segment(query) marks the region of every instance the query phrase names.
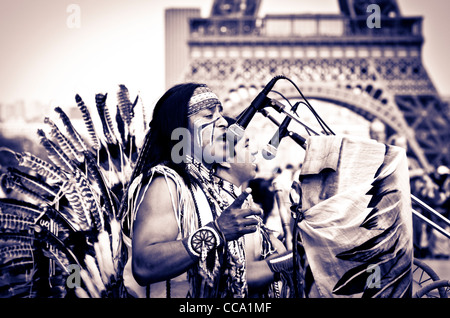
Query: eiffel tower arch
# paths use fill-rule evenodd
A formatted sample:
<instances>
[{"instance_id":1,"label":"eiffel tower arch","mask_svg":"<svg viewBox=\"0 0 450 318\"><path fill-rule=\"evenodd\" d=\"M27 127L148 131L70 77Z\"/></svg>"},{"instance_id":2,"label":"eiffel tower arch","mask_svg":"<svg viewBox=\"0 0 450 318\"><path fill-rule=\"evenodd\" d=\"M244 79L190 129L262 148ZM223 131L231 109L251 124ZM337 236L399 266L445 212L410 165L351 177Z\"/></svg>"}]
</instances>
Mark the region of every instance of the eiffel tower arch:
<instances>
[{"instance_id":1,"label":"eiffel tower arch","mask_svg":"<svg viewBox=\"0 0 450 318\"><path fill-rule=\"evenodd\" d=\"M339 0L340 15L304 14L268 15L262 18L258 17L259 0L215 0L209 18L189 17L188 53L189 62L179 80L207 83L219 96L226 105L225 109L234 116L243 110L272 77L282 74L297 84L306 98L325 101L349 109L370 121L377 118L386 125L388 135L398 134L407 138L409 155L416 158L422 167L430 171L440 165L450 165L450 141L448 105L441 100L422 63L422 17L403 17L395 0L365 1ZM275 87L289 98L298 97L298 93L291 84L279 81ZM371 3L377 4L378 12L368 10ZM379 19L379 27L370 22L375 18ZM326 114L321 114L320 109L316 109L326 122ZM231 98L242 91L241 98Z\"/></svg>"}]
</instances>

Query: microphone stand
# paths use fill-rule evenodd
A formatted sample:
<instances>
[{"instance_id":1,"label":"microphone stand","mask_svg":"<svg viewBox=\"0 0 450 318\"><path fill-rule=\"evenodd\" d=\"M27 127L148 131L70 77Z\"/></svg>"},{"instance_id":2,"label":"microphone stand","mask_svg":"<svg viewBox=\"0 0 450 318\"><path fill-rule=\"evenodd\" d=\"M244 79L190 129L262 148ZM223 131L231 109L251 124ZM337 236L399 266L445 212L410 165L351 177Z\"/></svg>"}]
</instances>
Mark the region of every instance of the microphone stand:
<instances>
[{"instance_id":1,"label":"microphone stand","mask_svg":"<svg viewBox=\"0 0 450 318\"><path fill-rule=\"evenodd\" d=\"M284 105L273 99L269 99L266 95L265 103L267 104L258 109L264 116L270 119L273 123L279 127L280 123L269 114L264 108L265 107L270 106L275 109L278 113L283 113L305 128L307 131L317 135L323 135L323 133L318 133L306 125L298 119L298 115L286 110ZM295 297L299 297L298 280L296 270L299 269L296 260L298 254L297 245L298 226L295 224L292 235L294 272L293 276L294 282L294 291ZM411 200L422 208L437 216L446 226L450 226L450 220L446 218L438 212L411 194ZM439 232L448 238L450 238L450 234L448 231L413 209L412 210L412 214L416 216L430 225ZM295 140L301 146L306 150L305 138L304 138L292 131L288 131L288 136ZM278 76L277 78L283 78L288 80L295 86L302 97L306 100L296 84L289 79L283 76ZM295 135L302 139L303 139L303 142L299 142L295 139ZM279 192L276 196L278 204L280 200ZM309 108L317 118L318 116L313 109ZM320 119L319 123L323 122L319 116L318 120ZM334 134L330 128L330 133L334 135ZM324 127L324 134L329 135L325 131Z\"/></svg>"},{"instance_id":2,"label":"microphone stand","mask_svg":"<svg viewBox=\"0 0 450 318\"><path fill-rule=\"evenodd\" d=\"M321 135L315 131L311 128L299 120L296 114L290 112L285 109L285 105L284 105L277 101L273 99L272 98L268 106L270 106L274 109L279 113L283 113L301 125L307 130L312 132L312 133L316 135ZM262 109L259 111L265 116L269 118L272 122L277 123L277 122L272 116L272 118L265 115L265 113L269 114L266 110Z\"/></svg>"},{"instance_id":3,"label":"microphone stand","mask_svg":"<svg viewBox=\"0 0 450 318\"><path fill-rule=\"evenodd\" d=\"M299 145L304 149L306 150L307 145L306 143L306 139L304 138L300 135L293 131L287 130L287 136L288 136L292 139ZM268 111L264 109L261 109L260 112L261 113L266 117L270 119L275 125L279 127L281 125L274 117L270 115Z\"/></svg>"}]
</instances>

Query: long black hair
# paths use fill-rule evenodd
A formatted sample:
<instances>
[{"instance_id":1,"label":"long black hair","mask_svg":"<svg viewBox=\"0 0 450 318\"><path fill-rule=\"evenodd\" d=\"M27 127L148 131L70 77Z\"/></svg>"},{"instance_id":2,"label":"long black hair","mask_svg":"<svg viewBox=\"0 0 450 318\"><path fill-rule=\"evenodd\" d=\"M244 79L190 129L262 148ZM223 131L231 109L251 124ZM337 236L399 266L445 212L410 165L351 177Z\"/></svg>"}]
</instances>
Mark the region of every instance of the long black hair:
<instances>
[{"instance_id":1,"label":"long black hair","mask_svg":"<svg viewBox=\"0 0 450 318\"><path fill-rule=\"evenodd\" d=\"M204 84L192 83L184 83L171 87L159 100L155 106L150 124L150 128L147 134L131 179L133 179L143 172L148 174L151 168L158 164L163 163L172 168L180 174L186 182L189 182L185 170L185 162L174 163L171 157L173 147L180 141L171 139L173 131L178 128L188 128L188 118L187 114L188 108L188 103L193 94L194 90L198 87L205 86Z\"/></svg>"},{"instance_id":2,"label":"long black hair","mask_svg":"<svg viewBox=\"0 0 450 318\"><path fill-rule=\"evenodd\" d=\"M187 113L189 101L197 87L205 86L205 84L191 83L182 83L174 86L167 91L157 102L153 111L152 119L149 125L149 129L145 137L144 143L141 149L129 183L121 201L119 215L123 215L127 208L128 188L135 178L142 174L144 175L144 180L150 176L151 168L159 164L163 163L176 171L188 185L192 182L186 170L186 166L184 162L178 163L174 163L171 157L172 148L178 141L171 138L173 130L179 128L184 128L188 129L188 118Z\"/></svg>"}]
</instances>

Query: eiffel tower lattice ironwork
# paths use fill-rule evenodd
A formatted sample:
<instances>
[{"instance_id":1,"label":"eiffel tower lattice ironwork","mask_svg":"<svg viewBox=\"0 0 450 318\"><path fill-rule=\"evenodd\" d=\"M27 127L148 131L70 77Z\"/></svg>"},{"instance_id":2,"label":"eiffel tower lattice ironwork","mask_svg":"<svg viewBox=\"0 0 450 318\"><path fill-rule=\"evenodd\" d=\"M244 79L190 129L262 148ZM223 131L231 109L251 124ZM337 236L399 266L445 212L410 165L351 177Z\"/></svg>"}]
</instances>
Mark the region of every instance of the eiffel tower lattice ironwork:
<instances>
[{"instance_id":1,"label":"eiffel tower lattice ironwork","mask_svg":"<svg viewBox=\"0 0 450 318\"><path fill-rule=\"evenodd\" d=\"M231 93L243 88L255 93L253 98L267 82L276 75L282 74L293 80L307 97L327 101L350 109L371 121L377 118L386 125L388 135L399 134L407 137L410 155L417 159L422 167L430 170L440 165L450 165L450 120L448 105L442 101L427 73L422 62L422 17L403 17L395 0L370 1L354 0L339 0L340 14L303 14L267 15L262 18L257 17L260 0L215 0L209 18L194 17L189 19L189 33L188 40L189 64L179 80L207 83L236 113L248 105L246 101L236 104L228 99ZM284 94L297 95L293 87L285 86ZM378 13L367 9L371 3L377 3ZM369 20L379 18L379 27L370 25Z\"/></svg>"}]
</instances>

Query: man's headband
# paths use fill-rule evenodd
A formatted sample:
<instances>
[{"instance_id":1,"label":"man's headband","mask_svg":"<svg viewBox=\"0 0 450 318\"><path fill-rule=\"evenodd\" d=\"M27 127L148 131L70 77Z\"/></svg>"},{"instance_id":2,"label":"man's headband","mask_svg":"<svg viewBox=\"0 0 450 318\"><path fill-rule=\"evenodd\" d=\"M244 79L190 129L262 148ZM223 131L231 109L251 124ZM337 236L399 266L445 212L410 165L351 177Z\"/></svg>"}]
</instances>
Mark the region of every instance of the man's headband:
<instances>
[{"instance_id":1,"label":"man's headband","mask_svg":"<svg viewBox=\"0 0 450 318\"><path fill-rule=\"evenodd\" d=\"M195 89L192 96L190 100L189 100L187 113L188 117L198 113L199 112L204 109L212 108L217 105L221 105L221 104L216 94L215 94L206 86L200 86Z\"/></svg>"}]
</instances>

